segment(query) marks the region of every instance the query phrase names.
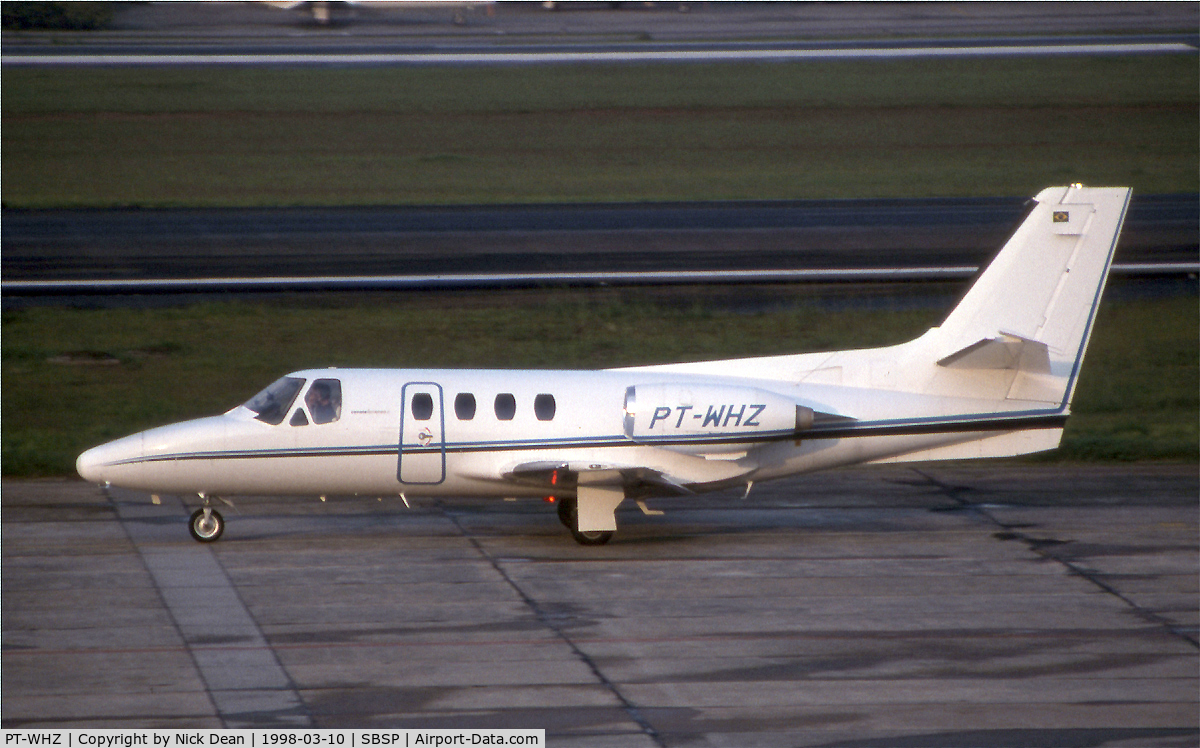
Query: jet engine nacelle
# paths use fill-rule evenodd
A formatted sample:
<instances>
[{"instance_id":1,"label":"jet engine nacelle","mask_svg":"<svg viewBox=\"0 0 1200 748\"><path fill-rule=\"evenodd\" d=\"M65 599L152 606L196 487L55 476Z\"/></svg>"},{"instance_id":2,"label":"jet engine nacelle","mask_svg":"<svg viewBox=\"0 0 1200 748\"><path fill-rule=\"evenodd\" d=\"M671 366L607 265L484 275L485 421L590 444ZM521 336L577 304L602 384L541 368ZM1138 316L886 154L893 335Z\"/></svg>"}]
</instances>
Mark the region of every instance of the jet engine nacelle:
<instances>
[{"instance_id":1,"label":"jet engine nacelle","mask_svg":"<svg viewBox=\"0 0 1200 748\"><path fill-rule=\"evenodd\" d=\"M670 384L640 385L627 388L624 409L624 435L633 441L691 454L720 454L746 451L749 442L762 441L807 429L812 425L814 416L811 409L779 394L755 388L705 384Z\"/></svg>"}]
</instances>

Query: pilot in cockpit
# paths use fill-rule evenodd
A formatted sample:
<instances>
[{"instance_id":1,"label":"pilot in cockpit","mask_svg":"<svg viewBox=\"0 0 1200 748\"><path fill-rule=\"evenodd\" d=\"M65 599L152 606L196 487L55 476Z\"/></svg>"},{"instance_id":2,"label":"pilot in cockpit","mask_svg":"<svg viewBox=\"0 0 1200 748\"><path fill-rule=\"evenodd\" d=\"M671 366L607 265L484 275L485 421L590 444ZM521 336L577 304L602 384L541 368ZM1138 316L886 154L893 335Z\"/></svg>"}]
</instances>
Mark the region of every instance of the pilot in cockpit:
<instances>
[{"instance_id":1,"label":"pilot in cockpit","mask_svg":"<svg viewBox=\"0 0 1200 748\"><path fill-rule=\"evenodd\" d=\"M336 392L329 382L333 381L337 385L336 380L318 380L312 386L306 396L305 401L314 423L319 424L329 423L338 419L340 404L340 385Z\"/></svg>"}]
</instances>

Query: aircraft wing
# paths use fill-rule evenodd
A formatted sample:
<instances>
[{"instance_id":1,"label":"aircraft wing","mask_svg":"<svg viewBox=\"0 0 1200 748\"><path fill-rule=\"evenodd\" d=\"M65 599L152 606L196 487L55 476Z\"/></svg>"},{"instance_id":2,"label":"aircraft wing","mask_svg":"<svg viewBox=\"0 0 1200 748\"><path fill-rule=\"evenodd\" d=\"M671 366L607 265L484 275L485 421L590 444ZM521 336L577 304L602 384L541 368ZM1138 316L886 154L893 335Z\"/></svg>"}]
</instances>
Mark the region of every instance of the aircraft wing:
<instances>
[{"instance_id":1,"label":"aircraft wing","mask_svg":"<svg viewBox=\"0 0 1200 748\"><path fill-rule=\"evenodd\" d=\"M557 489L572 489L580 486L622 488L628 498L645 498L653 496L673 496L693 494L681 478L672 476L660 470L644 466L591 464L579 465L568 462L537 461L519 464L504 472L504 478L521 484L543 486L549 491Z\"/></svg>"}]
</instances>

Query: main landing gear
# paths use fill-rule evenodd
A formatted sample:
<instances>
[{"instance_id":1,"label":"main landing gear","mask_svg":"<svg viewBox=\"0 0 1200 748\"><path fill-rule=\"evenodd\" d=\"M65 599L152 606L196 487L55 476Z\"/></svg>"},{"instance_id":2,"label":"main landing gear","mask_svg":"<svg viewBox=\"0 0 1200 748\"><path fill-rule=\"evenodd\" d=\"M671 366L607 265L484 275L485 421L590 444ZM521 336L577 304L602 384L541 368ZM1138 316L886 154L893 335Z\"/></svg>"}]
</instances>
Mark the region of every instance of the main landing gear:
<instances>
[{"instance_id":1,"label":"main landing gear","mask_svg":"<svg viewBox=\"0 0 1200 748\"><path fill-rule=\"evenodd\" d=\"M569 529L576 541L582 545L594 546L603 545L611 539L614 533L610 531L579 531L578 526L578 501L573 498L562 498L558 503L557 510L560 521Z\"/></svg>"},{"instance_id":2,"label":"main landing gear","mask_svg":"<svg viewBox=\"0 0 1200 748\"><path fill-rule=\"evenodd\" d=\"M214 542L220 538L223 532L225 523L221 514L211 507L206 505L192 514L189 521L189 530L192 536L196 541L204 543Z\"/></svg>"}]
</instances>

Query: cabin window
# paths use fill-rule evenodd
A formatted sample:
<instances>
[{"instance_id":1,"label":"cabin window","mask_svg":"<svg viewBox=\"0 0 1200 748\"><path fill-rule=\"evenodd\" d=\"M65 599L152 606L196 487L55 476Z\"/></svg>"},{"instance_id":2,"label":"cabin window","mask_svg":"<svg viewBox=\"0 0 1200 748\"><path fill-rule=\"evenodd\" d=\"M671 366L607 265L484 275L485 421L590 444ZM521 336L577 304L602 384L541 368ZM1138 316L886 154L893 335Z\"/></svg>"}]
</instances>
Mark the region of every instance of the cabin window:
<instances>
[{"instance_id":1,"label":"cabin window","mask_svg":"<svg viewBox=\"0 0 1200 748\"><path fill-rule=\"evenodd\" d=\"M514 418L516 411L516 406L515 397L511 394L503 393L497 395L495 399L494 405L496 417L500 420L506 421Z\"/></svg>"},{"instance_id":2,"label":"cabin window","mask_svg":"<svg viewBox=\"0 0 1200 748\"><path fill-rule=\"evenodd\" d=\"M342 400L340 381L336 379L317 379L306 394L305 401L314 424L323 424L333 422L339 419L341 410Z\"/></svg>"},{"instance_id":3,"label":"cabin window","mask_svg":"<svg viewBox=\"0 0 1200 748\"><path fill-rule=\"evenodd\" d=\"M297 408L289 422L291 426L306 426L309 422L302 408Z\"/></svg>"},{"instance_id":4,"label":"cabin window","mask_svg":"<svg viewBox=\"0 0 1200 748\"><path fill-rule=\"evenodd\" d=\"M411 402L411 412L414 419L420 421L430 420L433 414L434 406L432 396L428 393L418 393L413 395Z\"/></svg>"},{"instance_id":5,"label":"cabin window","mask_svg":"<svg viewBox=\"0 0 1200 748\"><path fill-rule=\"evenodd\" d=\"M257 394L249 401L244 406L256 414L256 419L272 425L278 425L282 423L292 404L306 380L302 378L290 377L282 377Z\"/></svg>"},{"instance_id":6,"label":"cabin window","mask_svg":"<svg viewBox=\"0 0 1200 748\"><path fill-rule=\"evenodd\" d=\"M554 396L550 394L540 394L536 396L534 403L535 414L538 420L543 421L549 421L554 418L556 410L556 405Z\"/></svg>"},{"instance_id":7,"label":"cabin window","mask_svg":"<svg viewBox=\"0 0 1200 748\"><path fill-rule=\"evenodd\" d=\"M467 393L459 393L456 397L454 403L455 414L459 420L472 420L476 412L476 400L473 394Z\"/></svg>"}]
</instances>

